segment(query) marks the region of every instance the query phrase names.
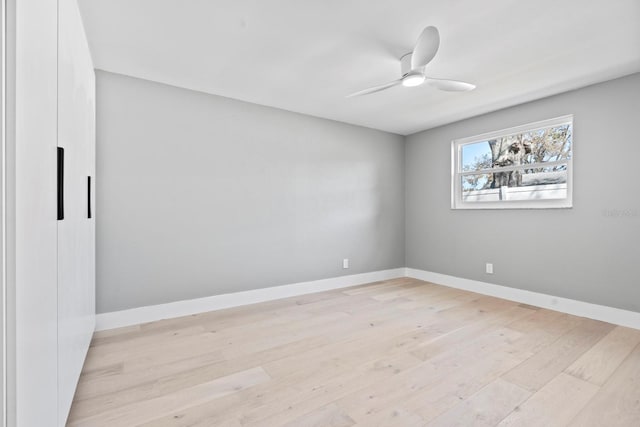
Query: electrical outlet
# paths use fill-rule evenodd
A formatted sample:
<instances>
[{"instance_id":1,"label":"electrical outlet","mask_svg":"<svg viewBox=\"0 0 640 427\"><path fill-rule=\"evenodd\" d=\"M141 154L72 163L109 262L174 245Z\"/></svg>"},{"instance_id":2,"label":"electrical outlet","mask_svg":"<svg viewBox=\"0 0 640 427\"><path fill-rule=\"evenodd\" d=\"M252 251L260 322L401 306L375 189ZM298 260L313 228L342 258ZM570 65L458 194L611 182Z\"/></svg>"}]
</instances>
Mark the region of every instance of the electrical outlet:
<instances>
[{"instance_id":1,"label":"electrical outlet","mask_svg":"<svg viewBox=\"0 0 640 427\"><path fill-rule=\"evenodd\" d=\"M348 269L349 267L349 259L345 259L347 258L343 259L343 269Z\"/></svg>"},{"instance_id":2,"label":"electrical outlet","mask_svg":"<svg viewBox=\"0 0 640 427\"><path fill-rule=\"evenodd\" d=\"M486 273L489 274L493 274L493 264L491 263L486 263Z\"/></svg>"}]
</instances>

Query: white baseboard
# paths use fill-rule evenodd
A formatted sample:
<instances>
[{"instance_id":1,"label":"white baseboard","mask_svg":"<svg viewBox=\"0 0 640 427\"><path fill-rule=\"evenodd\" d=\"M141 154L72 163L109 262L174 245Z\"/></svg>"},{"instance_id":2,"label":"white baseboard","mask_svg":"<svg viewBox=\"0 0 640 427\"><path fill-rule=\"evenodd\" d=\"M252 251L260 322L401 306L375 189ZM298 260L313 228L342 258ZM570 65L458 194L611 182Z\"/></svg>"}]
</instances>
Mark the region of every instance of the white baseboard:
<instances>
[{"instance_id":1,"label":"white baseboard","mask_svg":"<svg viewBox=\"0 0 640 427\"><path fill-rule=\"evenodd\" d=\"M504 286L411 268L397 268L386 270L345 276L233 293L156 305L100 314L96 315L96 331L111 329L228 308L336 289L406 276L454 288L465 290L571 314L633 328L640 329L640 313L606 306L600 305Z\"/></svg>"},{"instance_id":2,"label":"white baseboard","mask_svg":"<svg viewBox=\"0 0 640 427\"><path fill-rule=\"evenodd\" d=\"M446 286L474 292L562 312L624 326L640 329L640 313L611 307L584 302L525 290L498 285L432 272L410 268L406 268L406 276Z\"/></svg>"},{"instance_id":3,"label":"white baseboard","mask_svg":"<svg viewBox=\"0 0 640 427\"><path fill-rule=\"evenodd\" d=\"M184 316L211 311L251 304L284 298L342 288L405 276L405 268L392 269L351 275L252 290L195 299L180 301L113 312L104 313L96 315L96 331L104 330L134 325L153 321Z\"/></svg>"}]
</instances>

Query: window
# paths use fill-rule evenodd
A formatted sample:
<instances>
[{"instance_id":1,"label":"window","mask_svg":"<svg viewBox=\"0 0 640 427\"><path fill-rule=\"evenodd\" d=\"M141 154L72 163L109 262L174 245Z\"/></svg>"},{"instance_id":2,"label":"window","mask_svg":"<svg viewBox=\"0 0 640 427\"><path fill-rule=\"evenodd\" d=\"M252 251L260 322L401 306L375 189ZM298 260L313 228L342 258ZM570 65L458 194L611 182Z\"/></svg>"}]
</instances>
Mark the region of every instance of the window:
<instances>
[{"instance_id":1,"label":"window","mask_svg":"<svg viewBox=\"0 0 640 427\"><path fill-rule=\"evenodd\" d=\"M452 141L452 209L544 208L567 208L572 206L572 168L573 116L564 116L558 118Z\"/></svg>"}]
</instances>

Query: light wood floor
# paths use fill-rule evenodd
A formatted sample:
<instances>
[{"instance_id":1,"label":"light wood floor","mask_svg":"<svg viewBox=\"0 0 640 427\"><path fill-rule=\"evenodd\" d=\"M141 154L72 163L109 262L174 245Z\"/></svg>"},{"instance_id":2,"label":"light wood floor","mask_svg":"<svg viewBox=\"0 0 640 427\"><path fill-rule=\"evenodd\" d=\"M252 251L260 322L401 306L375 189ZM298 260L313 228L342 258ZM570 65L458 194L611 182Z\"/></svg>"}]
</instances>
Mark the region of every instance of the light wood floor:
<instances>
[{"instance_id":1,"label":"light wood floor","mask_svg":"<svg viewBox=\"0 0 640 427\"><path fill-rule=\"evenodd\" d=\"M409 279L394 280L96 333L82 374L69 421L70 426L355 426L640 426L640 331Z\"/></svg>"}]
</instances>

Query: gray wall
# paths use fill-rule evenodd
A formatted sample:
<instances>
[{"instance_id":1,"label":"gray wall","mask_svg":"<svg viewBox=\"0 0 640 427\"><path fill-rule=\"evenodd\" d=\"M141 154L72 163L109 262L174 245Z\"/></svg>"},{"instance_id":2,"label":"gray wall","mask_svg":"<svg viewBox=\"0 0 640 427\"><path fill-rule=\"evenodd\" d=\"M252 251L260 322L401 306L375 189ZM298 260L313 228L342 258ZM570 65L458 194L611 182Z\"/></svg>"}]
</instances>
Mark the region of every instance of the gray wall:
<instances>
[{"instance_id":1,"label":"gray wall","mask_svg":"<svg viewBox=\"0 0 640 427\"><path fill-rule=\"evenodd\" d=\"M638 128L640 116L640 73L627 77L477 117L409 136L406 140L406 211L406 264L410 267L636 311L640 311L640 201L638 180L640 176L640 141ZM450 210L451 143L454 139L559 116L574 113L574 208L559 210ZM486 261L494 264L494 275L484 274Z\"/></svg>"},{"instance_id":2,"label":"gray wall","mask_svg":"<svg viewBox=\"0 0 640 427\"><path fill-rule=\"evenodd\" d=\"M403 138L399 136L98 71L97 283L98 313L250 289L405 266L596 303L640 311L640 201L635 181L640 150L636 127L640 106L640 74L600 84L448 125ZM455 211L450 209L450 140L567 114L574 114L574 209ZM493 262L495 275L484 274L484 263ZM341 269L341 258L351 258L351 270Z\"/></svg>"},{"instance_id":3,"label":"gray wall","mask_svg":"<svg viewBox=\"0 0 640 427\"><path fill-rule=\"evenodd\" d=\"M105 312L205 296L404 266L404 139L400 136L195 92L110 73L97 72L97 312ZM351 269L342 270L342 258L351 259Z\"/></svg>"}]
</instances>

